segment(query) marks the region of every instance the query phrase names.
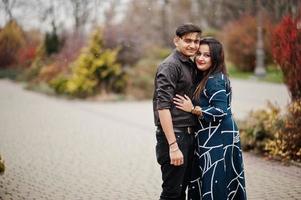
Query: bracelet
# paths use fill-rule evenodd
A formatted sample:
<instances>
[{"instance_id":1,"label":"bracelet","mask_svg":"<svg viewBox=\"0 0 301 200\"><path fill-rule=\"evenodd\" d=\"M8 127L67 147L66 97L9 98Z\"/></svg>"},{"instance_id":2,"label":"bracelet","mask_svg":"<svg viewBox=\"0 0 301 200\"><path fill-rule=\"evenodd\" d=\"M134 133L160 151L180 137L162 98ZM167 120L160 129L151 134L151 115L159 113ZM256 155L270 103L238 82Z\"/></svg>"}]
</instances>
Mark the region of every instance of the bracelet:
<instances>
[{"instance_id":1,"label":"bracelet","mask_svg":"<svg viewBox=\"0 0 301 200\"><path fill-rule=\"evenodd\" d=\"M170 152L175 152L179 150L179 148L177 148L173 150L170 150Z\"/></svg>"},{"instance_id":2,"label":"bracelet","mask_svg":"<svg viewBox=\"0 0 301 200\"><path fill-rule=\"evenodd\" d=\"M190 112L192 113L195 108L195 106L192 107Z\"/></svg>"},{"instance_id":3,"label":"bracelet","mask_svg":"<svg viewBox=\"0 0 301 200\"><path fill-rule=\"evenodd\" d=\"M176 143L177 141L175 139L175 141L169 144L169 147Z\"/></svg>"}]
</instances>

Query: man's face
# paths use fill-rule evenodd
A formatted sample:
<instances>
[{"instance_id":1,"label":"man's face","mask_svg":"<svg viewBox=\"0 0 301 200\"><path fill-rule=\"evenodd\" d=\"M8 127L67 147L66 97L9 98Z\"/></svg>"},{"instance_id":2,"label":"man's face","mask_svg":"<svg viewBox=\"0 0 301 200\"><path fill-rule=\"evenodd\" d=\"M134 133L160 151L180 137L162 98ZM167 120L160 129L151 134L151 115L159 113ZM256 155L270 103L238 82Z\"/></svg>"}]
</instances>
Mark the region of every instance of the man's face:
<instances>
[{"instance_id":1,"label":"man's face","mask_svg":"<svg viewBox=\"0 0 301 200\"><path fill-rule=\"evenodd\" d=\"M176 36L174 39L174 43L177 49L183 54L190 57L195 55L198 50L199 46L200 38L200 34L196 32L192 32L194 33L189 33L180 37Z\"/></svg>"}]
</instances>

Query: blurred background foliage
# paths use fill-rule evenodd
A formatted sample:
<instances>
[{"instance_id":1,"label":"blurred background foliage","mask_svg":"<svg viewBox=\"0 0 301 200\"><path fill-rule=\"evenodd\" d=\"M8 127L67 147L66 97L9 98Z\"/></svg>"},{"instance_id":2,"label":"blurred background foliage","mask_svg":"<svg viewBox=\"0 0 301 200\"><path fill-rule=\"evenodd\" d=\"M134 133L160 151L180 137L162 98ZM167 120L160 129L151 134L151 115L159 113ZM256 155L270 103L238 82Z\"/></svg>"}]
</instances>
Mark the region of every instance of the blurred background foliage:
<instances>
[{"instance_id":1,"label":"blurred background foliage","mask_svg":"<svg viewBox=\"0 0 301 200\"><path fill-rule=\"evenodd\" d=\"M276 105L268 103L267 108L254 111L252 111L247 119L239 122L240 131L241 137L241 141L243 150L248 151L253 151L259 154L267 155L268 157L279 160L288 161L292 161L301 162L301 101L297 100L289 104L288 110L283 113L280 108Z\"/></svg>"},{"instance_id":2,"label":"blurred background foliage","mask_svg":"<svg viewBox=\"0 0 301 200\"><path fill-rule=\"evenodd\" d=\"M242 137L242 142L244 150L254 150L258 152L265 153L271 157L287 161L292 160L299 162L301 162L301 75L301 28L301 12L295 19L290 16L285 16L279 24L275 28L272 33L272 38L271 49L274 60L280 67L283 73L283 79L290 93L291 99L287 109L283 114L278 106L269 104L267 109L263 110L259 110L250 114L250 117L245 120L241 125Z\"/></svg>"},{"instance_id":3,"label":"blurred background foliage","mask_svg":"<svg viewBox=\"0 0 301 200\"><path fill-rule=\"evenodd\" d=\"M267 153L271 156L292 159L300 161L300 114L299 110L301 87L301 21L300 17L301 1L297 0L151 0L80 0L68 0L64 1L56 0L8 0L0 2L0 77L26 82L28 88L49 94L65 96L75 98L87 98L113 94L117 94L129 99L148 99L152 97L153 89L153 80L158 63L168 55L174 47L172 41L176 27L180 24L190 22L197 24L203 29L203 36L212 36L221 40L225 47L228 70L231 77L247 79L254 77L254 72L258 66L258 58L263 59L264 69L267 75L259 80L278 82L285 82L293 99L283 115L275 106L271 106L266 110L254 111L242 126L243 145L245 149L254 150ZM290 141L294 142L293 146Z\"/></svg>"},{"instance_id":4,"label":"blurred background foliage","mask_svg":"<svg viewBox=\"0 0 301 200\"><path fill-rule=\"evenodd\" d=\"M86 97L94 94L98 92L118 92L124 92L126 83L125 77L125 73L123 72L119 63L117 63L117 59L118 49L110 50L112 49L105 49L103 46L103 40L101 31L97 30L92 35L89 43L87 47L83 49L78 58L72 64L72 70L70 74L66 76L61 75L55 78L50 82L50 86L54 88L56 92L64 94L68 94L72 96L79 97Z\"/></svg>"},{"instance_id":5,"label":"blurred background foliage","mask_svg":"<svg viewBox=\"0 0 301 200\"><path fill-rule=\"evenodd\" d=\"M283 70L272 55L272 45L275 40L272 36L273 31L282 32L275 28L285 16L289 16L294 20L297 16L301 2L294 0L240 0L236 1L226 0L178 0L174 1L168 0L112 0L108 1L94 0L41 1L9 0L0 2L3 19L0 29L0 77L9 77L13 79L27 82L29 88L52 94L62 94L80 98L106 93L118 93L130 98L145 99L152 97L153 78L157 65L174 47L172 41L176 27L182 23L191 22L201 26L203 30L203 36L214 36L222 41L226 49L226 55L230 76L238 78L248 78L253 75L256 65L256 54L258 38L257 32L261 27L263 37L264 63L268 75L262 80L281 82ZM101 39L93 45L100 45L97 51L113 51L107 57L113 57L114 62L100 56L107 64L100 63L98 56L85 55L92 37L92 33L100 29ZM99 64L104 67L90 67ZM39 6L39 9L34 10L30 8ZM85 70L89 71L90 75L83 72ZM29 22L35 21L35 26ZM264 17L258 18L259 13ZM103 75L107 73L111 75Z\"/></svg>"},{"instance_id":6,"label":"blurred background foliage","mask_svg":"<svg viewBox=\"0 0 301 200\"><path fill-rule=\"evenodd\" d=\"M0 175L4 173L5 169L4 161L1 156L1 153L0 156Z\"/></svg>"}]
</instances>

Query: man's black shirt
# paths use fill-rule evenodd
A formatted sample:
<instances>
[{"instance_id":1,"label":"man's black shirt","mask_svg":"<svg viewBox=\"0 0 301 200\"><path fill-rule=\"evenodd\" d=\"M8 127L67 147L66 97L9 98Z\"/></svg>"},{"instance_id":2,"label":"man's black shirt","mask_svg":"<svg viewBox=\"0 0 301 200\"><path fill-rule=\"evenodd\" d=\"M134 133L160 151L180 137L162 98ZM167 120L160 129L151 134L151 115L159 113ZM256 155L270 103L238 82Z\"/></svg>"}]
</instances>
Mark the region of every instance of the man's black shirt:
<instances>
[{"instance_id":1,"label":"man's black shirt","mask_svg":"<svg viewBox=\"0 0 301 200\"><path fill-rule=\"evenodd\" d=\"M184 96L184 93L191 98L193 94L194 90L194 83L196 71L195 65L190 58L185 56L175 49L158 67L155 79L155 89L153 99L153 105L155 125L160 127L160 122L158 112L158 110L165 109L169 109L171 113L173 125L175 127L179 127L192 126L196 124L195 117L190 113L181 110L176 108L173 102L173 98L177 94Z\"/></svg>"}]
</instances>

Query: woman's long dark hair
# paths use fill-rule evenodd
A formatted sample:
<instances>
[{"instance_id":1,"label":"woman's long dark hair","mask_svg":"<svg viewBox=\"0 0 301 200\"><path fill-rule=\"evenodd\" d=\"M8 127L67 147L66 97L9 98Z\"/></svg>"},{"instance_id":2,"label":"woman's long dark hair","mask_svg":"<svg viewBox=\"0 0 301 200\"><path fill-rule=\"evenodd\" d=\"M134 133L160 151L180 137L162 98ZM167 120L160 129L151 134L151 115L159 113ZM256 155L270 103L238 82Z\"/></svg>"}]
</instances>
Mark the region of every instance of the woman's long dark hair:
<instances>
[{"instance_id":1,"label":"woman's long dark hair","mask_svg":"<svg viewBox=\"0 0 301 200\"><path fill-rule=\"evenodd\" d=\"M227 75L226 65L225 64L224 57L224 53L222 44L217 40L211 37L205 37L207 38L202 38L200 42L200 45L204 45L204 44L209 46L210 55L211 59L211 67L207 70L203 72L203 77L196 89L193 96L194 99L197 100L199 99L200 95L204 88L209 77L214 74L221 72L226 75Z\"/></svg>"}]
</instances>

